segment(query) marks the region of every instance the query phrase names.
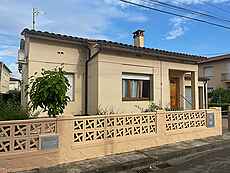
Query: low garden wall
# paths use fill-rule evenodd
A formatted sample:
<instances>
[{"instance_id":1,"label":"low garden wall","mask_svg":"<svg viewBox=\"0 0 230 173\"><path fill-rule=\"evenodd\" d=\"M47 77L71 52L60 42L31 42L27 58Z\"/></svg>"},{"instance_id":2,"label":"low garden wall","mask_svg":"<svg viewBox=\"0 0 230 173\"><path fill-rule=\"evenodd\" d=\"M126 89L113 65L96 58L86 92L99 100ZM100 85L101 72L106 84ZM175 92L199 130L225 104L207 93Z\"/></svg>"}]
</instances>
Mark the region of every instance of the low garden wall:
<instances>
[{"instance_id":1,"label":"low garden wall","mask_svg":"<svg viewBox=\"0 0 230 173\"><path fill-rule=\"evenodd\" d=\"M211 136L222 135L221 111L218 107L206 110L178 111L167 112L165 111L159 111L151 113L120 114L114 115L80 116L75 117L67 116L55 119L19 121L0 122L0 167L6 168L10 170L21 170L47 166L68 162L92 158L113 154L132 151L187 140L203 138ZM59 143L59 147L55 149L49 150L39 147L40 136L44 135L51 136L56 133L59 138L56 142Z\"/></svg>"}]
</instances>

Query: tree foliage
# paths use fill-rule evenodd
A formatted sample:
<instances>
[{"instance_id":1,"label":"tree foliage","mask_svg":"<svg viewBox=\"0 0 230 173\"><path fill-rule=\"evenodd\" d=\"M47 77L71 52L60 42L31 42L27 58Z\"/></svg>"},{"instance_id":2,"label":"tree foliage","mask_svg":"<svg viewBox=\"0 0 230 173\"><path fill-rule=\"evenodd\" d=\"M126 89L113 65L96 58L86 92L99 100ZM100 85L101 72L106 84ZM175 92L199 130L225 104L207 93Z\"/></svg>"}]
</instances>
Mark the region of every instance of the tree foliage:
<instances>
[{"instance_id":1,"label":"tree foliage","mask_svg":"<svg viewBox=\"0 0 230 173\"><path fill-rule=\"evenodd\" d=\"M209 92L210 103L216 103L221 104L226 103L230 103L230 90L228 89L219 88L215 90L213 90L210 94Z\"/></svg>"},{"instance_id":2,"label":"tree foliage","mask_svg":"<svg viewBox=\"0 0 230 173\"><path fill-rule=\"evenodd\" d=\"M13 99L9 99L5 101L5 100L0 99L0 121L9 120L21 120L28 119L30 118L30 114L28 110L27 109L22 107L19 101Z\"/></svg>"},{"instance_id":3,"label":"tree foliage","mask_svg":"<svg viewBox=\"0 0 230 173\"><path fill-rule=\"evenodd\" d=\"M30 99L29 105L32 110L33 111L37 110L39 107L42 108L43 112L48 112L48 115L54 117L63 113L65 108L65 107L70 99L66 94L68 89L70 85L67 78L65 76L66 72L64 70L63 72L63 67L56 67L56 68L52 70L48 70L42 69L41 75L39 77L37 73L35 73L35 75L30 78L30 83L28 87L27 88L27 94L29 95Z\"/></svg>"}]
</instances>

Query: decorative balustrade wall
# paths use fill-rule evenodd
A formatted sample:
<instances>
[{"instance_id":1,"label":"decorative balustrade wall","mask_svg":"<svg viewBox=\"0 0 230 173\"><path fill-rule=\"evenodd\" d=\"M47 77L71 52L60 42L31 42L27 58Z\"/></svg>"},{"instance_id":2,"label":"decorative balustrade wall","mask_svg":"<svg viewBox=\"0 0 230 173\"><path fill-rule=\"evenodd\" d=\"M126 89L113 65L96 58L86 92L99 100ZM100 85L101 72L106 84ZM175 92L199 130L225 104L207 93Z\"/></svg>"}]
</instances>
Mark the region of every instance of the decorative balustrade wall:
<instances>
[{"instance_id":1,"label":"decorative balustrade wall","mask_svg":"<svg viewBox=\"0 0 230 173\"><path fill-rule=\"evenodd\" d=\"M206 110L176 111L166 112L168 111L160 111L149 113L121 114L111 115L81 116L66 116L55 119L41 119L18 121L6 121L0 122L0 167L6 168L13 171L19 169L21 170L35 168L46 165L47 166L80 160L88 159L107 155L126 152L148 148L181 141L203 138L211 136L222 135L222 130L221 111L218 107ZM58 149L52 150L47 150L39 146L44 146L44 136L48 145L53 143L50 139L55 136L57 137Z\"/></svg>"},{"instance_id":2,"label":"decorative balustrade wall","mask_svg":"<svg viewBox=\"0 0 230 173\"><path fill-rule=\"evenodd\" d=\"M4 121L0 122L0 154L5 153L22 152L38 150L39 148L39 135L44 134L48 134L55 133L56 131L56 119L49 119L51 118L47 119L41 120L43 119L35 120L28 120L8 121Z\"/></svg>"},{"instance_id":3,"label":"decorative balustrade wall","mask_svg":"<svg viewBox=\"0 0 230 173\"><path fill-rule=\"evenodd\" d=\"M0 167L11 169L19 168L22 170L25 168L34 168L46 165L63 163L93 158L113 154L126 152L148 148L181 141L204 138L212 136L221 135L222 131L221 111L218 107L206 110L176 111L161 111L144 113L86 116L66 116L54 119L40 119L20 121L14 121L0 122ZM56 142L59 149L45 149L38 146L48 146Z\"/></svg>"},{"instance_id":4,"label":"decorative balustrade wall","mask_svg":"<svg viewBox=\"0 0 230 173\"><path fill-rule=\"evenodd\" d=\"M194 111L190 110L192 111L181 111L173 112L175 111L170 112L166 112L166 131L172 131L186 129L201 127L206 127L207 115L207 111L203 110L198 111Z\"/></svg>"},{"instance_id":5,"label":"decorative balustrade wall","mask_svg":"<svg viewBox=\"0 0 230 173\"><path fill-rule=\"evenodd\" d=\"M138 136L156 134L157 132L157 117L156 113L146 113L142 114L114 115L101 116L103 115L97 116L90 116L78 118L78 117L73 121L74 125L74 129L73 142L77 144L78 143L87 143L108 139L121 138Z\"/></svg>"}]
</instances>

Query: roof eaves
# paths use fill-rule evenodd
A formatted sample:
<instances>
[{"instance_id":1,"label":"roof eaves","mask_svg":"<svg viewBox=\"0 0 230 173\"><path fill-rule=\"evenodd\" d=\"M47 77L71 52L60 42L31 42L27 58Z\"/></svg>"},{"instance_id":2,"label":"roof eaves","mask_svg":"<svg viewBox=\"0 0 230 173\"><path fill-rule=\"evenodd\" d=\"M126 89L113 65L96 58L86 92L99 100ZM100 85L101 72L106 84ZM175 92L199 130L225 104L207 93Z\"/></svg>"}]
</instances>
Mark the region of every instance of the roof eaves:
<instances>
[{"instance_id":1,"label":"roof eaves","mask_svg":"<svg viewBox=\"0 0 230 173\"><path fill-rule=\"evenodd\" d=\"M87 43L91 42L96 43L98 43L105 46L116 47L118 47L131 50L140 51L143 53L157 54L162 55L173 57L180 57L184 59L182 60L186 60L195 62L199 62L203 60L203 59L207 59L207 57L200 56L187 54L183 53L174 52L158 49L142 47L136 47L132 45L115 42L111 41L103 40L85 39L87 38L76 37L65 35L58 34L54 33L44 32L40 31L30 30L26 28L26 29L23 30L21 34L24 35L37 35L41 36L54 38L57 39L74 41ZM188 57L189 59L189 60L187 59Z\"/></svg>"}]
</instances>

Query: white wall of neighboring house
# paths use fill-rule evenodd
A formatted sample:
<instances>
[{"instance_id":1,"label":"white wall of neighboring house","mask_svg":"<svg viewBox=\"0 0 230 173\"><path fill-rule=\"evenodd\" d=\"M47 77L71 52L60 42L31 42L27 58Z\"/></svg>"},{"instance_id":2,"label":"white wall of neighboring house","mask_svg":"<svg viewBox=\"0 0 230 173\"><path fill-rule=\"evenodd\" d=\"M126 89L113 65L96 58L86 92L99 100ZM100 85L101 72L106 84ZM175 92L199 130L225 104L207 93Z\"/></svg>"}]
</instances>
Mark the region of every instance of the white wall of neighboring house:
<instances>
[{"instance_id":1,"label":"white wall of neighboring house","mask_svg":"<svg viewBox=\"0 0 230 173\"><path fill-rule=\"evenodd\" d=\"M216 57L210 58L212 60L207 60L207 62L204 62L199 65L199 73L200 77L204 77L209 79L208 84L208 92L210 92L218 88L226 88L224 89L230 88L230 57L227 56L222 58L223 59L217 59L220 57Z\"/></svg>"},{"instance_id":2,"label":"white wall of neighboring house","mask_svg":"<svg viewBox=\"0 0 230 173\"><path fill-rule=\"evenodd\" d=\"M9 83L9 90L12 91L20 91L21 87L20 85L20 81L18 80L10 80Z\"/></svg>"},{"instance_id":3,"label":"white wall of neighboring house","mask_svg":"<svg viewBox=\"0 0 230 173\"><path fill-rule=\"evenodd\" d=\"M9 91L9 84L11 71L2 63L1 64L1 69L0 84L0 93L8 93Z\"/></svg>"}]
</instances>

